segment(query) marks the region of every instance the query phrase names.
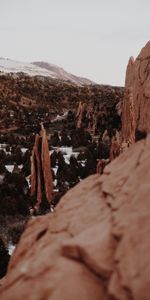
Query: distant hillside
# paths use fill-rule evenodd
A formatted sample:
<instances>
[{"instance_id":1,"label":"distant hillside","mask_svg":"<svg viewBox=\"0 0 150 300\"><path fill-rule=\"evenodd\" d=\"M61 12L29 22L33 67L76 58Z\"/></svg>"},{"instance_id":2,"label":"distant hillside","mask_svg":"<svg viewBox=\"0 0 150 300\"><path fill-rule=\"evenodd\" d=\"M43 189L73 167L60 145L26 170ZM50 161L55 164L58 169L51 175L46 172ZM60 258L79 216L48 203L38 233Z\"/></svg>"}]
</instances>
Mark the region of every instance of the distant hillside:
<instances>
[{"instance_id":1,"label":"distant hillside","mask_svg":"<svg viewBox=\"0 0 150 300\"><path fill-rule=\"evenodd\" d=\"M45 62L36 62L28 63L20 62L9 59L4 58L0 58L0 71L6 73L23 73L27 74L31 76L42 76L60 80L69 81L77 85L81 85L94 84L94 82L93 82L88 79L80 77L74 75L69 73L62 68L56 65Z\"/></svg>"},{"instance_id":2,"label":"distant hillside","mask_svg":"<svg viewBox=\"0 0 150 300\"><path fill-rule=\"evenodd\" d=\"M122 87L115 87L104 85L89 85L79 86L69 82L60 80L53 79L49 77L33 76L25 75L24 73L16 74L1 73L0 78L0 128L2 129L14 127L20 127L22 123L25 129L26 124L39 123L38 118L35 122L35 119L27 118L27 114L30 117L32 112L36 112L40 113L45 112L44 121L46 121L47 116L60 114L69 110L73 110L77 108L79 101L82 101L93 106L97 103L102 111L105 110L110 120L112 115L116 114L116 105L122 101L124 90ZM21 122L23 117L23 123Z\"/></svg>"}]
</instances>

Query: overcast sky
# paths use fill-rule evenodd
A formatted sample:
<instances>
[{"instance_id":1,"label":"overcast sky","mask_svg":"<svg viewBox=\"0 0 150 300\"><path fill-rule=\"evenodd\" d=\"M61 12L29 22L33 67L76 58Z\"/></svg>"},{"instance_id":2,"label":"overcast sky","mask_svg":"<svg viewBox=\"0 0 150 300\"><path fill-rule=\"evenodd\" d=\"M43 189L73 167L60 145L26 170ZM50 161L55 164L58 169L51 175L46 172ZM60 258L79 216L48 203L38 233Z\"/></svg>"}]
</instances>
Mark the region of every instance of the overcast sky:
<instances>
[{"instance_id":1,"label":"overcast sky","mask_svg":"<svg viewBox=\"0 0 150 300\"><path fill-rule=\"evenodd\" d=\"M22 61L27 62L40 60L50 62L56 64L77 75L86 77L100 83L118 85L124 85L124 81L126 66L129 58L132 54L135 58L150 38L150 0L0 0L0 56Z\"/></svg>"}]
</instances>

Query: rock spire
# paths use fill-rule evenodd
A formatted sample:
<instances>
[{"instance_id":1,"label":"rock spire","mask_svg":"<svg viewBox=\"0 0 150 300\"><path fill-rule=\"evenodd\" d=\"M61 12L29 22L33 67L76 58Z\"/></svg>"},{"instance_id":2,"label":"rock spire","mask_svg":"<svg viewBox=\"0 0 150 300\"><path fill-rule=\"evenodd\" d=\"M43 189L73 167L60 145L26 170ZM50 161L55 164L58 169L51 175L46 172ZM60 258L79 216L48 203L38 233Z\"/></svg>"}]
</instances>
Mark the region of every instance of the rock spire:
<instances>
[{"instance_id":1,"label":"rock spire","mask_svg":"<svg viewBox=\"0 0 150 300\"><path fill-rule=\"evenodd\" d=\"M42 124L41 126L41 130L40 135L36 133L35 139L34 148L33 146L31 161L31 196L36 196L37 201L37 205L38 207L41 203L44 196L44 194L46 198L49 203L50 203L52 199L52 195L53 183L52 179L51 166L49 152L48 143L46 134L46 130L44 128Z\"/></svg>"}]
</instances>

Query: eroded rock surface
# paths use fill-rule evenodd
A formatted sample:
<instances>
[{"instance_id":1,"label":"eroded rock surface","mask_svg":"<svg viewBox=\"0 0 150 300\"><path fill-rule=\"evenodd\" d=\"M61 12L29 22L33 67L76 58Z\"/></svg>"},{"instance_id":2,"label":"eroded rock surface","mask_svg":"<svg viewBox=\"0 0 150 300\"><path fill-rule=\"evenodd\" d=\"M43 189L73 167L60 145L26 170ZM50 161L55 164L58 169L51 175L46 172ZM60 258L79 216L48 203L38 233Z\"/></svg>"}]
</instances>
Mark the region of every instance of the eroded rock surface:
<instances>
[{"instance_id":1,"label":"eroded rock surface","mask_svg":"<svg viewBox=\"0 0 150 300\"><path fill-rule=\"evenodd\" d=\"M1 284L0 295L1 300L41 299L62 300L90 299L99 300L150 300L150 264L149 260L150 238L150 153L150 136L148 138L135 144L106 167L102 176L92 175L68 192L62 199L56 209L55 213L33 219L29 223L11 259L7 276Z\"/></svg>"},{"instance_id":2,"label":"eroded rock surface","mask_svg":"<svg viewBox=\"0 0 150 300\"><path fill-rule=\"evenodd\" d=\"M37 134L36 133L35 139L35 143L32 151L31 164L31 196L35 195L37 200L37 204L35 205L39 206L41 204L44 191L47 201L50 203L52 199L52 195L53 183L52 179L51 166L49 152L48 143L46 135L46 131L42 125L41 132L41 137Z\"/></svg>"},{"instance_id":3,"label":"eroded rock surface","mask_svg":"<svg viewBox=\"0 0 150 300\"><path fill-rule=\"evenodd\" d=\"M135 60L131 57L128 64L126 73L125 90L125 94L123 102L122 113L122 132L124 141L129 141L133 144L135 137L135 132L139 131L142 132L150 132L150 40L146 45L141 51L139 55Z\"/></svg>"}]
</instances>

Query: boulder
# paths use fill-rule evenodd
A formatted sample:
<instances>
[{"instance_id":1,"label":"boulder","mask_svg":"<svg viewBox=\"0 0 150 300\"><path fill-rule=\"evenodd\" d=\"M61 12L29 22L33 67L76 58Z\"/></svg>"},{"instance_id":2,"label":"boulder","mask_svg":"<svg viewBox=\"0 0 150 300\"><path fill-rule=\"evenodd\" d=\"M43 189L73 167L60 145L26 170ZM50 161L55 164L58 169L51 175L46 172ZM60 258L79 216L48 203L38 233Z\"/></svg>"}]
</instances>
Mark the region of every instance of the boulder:
<instances>
[{"instance_id":1,"label":"boulder","mask_svg":"<svg viewBox=\"0 0 150 300\"><path fill-rule=\"evenodd\" d=\"M10 261L7 275L1 284L0 295L1 300L49 299L54 300L74 300L78 299L87 300L96 299L107 300L150 300L150 264L149 260L150 238L150 203L149 199L150 191L150 136L145 140L139 141L122 154L104 169L103 175L93 175L84 180L68 192L60 201L54 213L32 219L29 223Z\"/></svg>"}]
</instances>

